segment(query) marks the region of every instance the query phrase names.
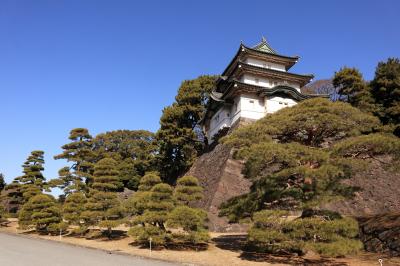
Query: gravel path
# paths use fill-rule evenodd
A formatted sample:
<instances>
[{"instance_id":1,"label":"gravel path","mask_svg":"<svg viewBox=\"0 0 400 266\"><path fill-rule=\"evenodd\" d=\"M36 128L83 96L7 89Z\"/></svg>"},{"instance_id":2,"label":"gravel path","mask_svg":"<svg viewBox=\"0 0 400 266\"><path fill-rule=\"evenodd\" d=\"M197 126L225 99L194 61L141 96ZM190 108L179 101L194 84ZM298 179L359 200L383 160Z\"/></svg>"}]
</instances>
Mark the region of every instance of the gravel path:
<instances>
[{"instance_id":1,"label":"gravel path","mask_svg":"<svg viewBox=\"0 0 400 266\"><path fill-rule=\"evenodd\" d=\"M104 251L79 247L65 244L36 239L27 238L27 237L16 236L0 233L0 265L3 266L63 266L135 266L172 266L177 264L153 260L118 254L111 254Z\"/></svg>"}]
</instances>

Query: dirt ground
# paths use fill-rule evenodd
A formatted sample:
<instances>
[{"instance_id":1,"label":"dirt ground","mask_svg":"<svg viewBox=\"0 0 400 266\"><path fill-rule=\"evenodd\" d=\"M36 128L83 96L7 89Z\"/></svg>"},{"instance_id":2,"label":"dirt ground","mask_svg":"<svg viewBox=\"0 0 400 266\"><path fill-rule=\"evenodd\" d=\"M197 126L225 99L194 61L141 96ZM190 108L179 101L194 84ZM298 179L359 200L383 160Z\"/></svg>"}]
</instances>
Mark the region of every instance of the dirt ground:
<instances>
[{"instance_id":1,"label":"dirt ground","mask_svg":"<svg viewBox=\"0 0 400 266\"><path fill-rule=\"evenodd\" d=\"M39 238L81 246L128 254L143 257L183 263L185 265L205 265L248 266L252 265L256 266L260 265L332 265L337 266L341 265L362 266L380 265L378 259L383 259L383 266L400 265L400 258L390 258L371 253L365 253L361 254L356 257L352 257L337 259L332 259L322 258L313 255L309 255L302 258L292 257L261 256L254 254L243 253L241 248L246 236L242 234L224 233L211 233L212 241L207 251L189 251L163 250L153 250L145 249L132 245L133 239L124 234L124 228L117 228L122 232L121 236L115 239L111 240L107 238L100 238L93 240L89 240L82 238L63 236L60 238L59 236L39 235L34 233L18 230L16 221L14 220L6 227L0 227L0 232L23 234L29 237Z\"/></svg>"}]
</instances>

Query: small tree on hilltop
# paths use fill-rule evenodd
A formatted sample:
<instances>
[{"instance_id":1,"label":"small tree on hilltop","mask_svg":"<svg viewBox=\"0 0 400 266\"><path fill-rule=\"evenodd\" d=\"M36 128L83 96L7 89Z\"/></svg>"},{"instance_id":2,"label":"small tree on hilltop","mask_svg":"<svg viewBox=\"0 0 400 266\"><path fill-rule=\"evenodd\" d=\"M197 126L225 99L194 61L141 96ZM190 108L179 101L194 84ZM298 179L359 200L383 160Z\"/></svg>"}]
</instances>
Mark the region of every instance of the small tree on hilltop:
<instances>
[{"instance_id":1,"label":"small tree on hilltop","mask_svg":"<svg viewBox=\"0 0 400 266\"><path fill-rule=\"evenodd\" d=\"M119 177L116 168L116 161L110 158L105 158L96 163L94 170L94 178L89 195L89 198L85 206L85 211L81 214L88 224L95 224L107 228L108 236L111 237L112 232L112 228L117 226L121 223L121 219L123 215L123 209L117 195L116 191L120 185Z\"/></svg>"},{"instance_id":2,"label":"small tree on hilltop","mask_svg":"<svg viewBox=\"0 0 400 266\"><path fill-rule=\"evenodd\" d=\"M174 196L177 201L181 203L181 204L188 205L202 199L203 195L203 189L199 184L198 179L192 176L186 176L182 177L177 180L177 184L174 191Z\"/></svg>"},{"instance_id":3,"label":"small tree on hilltop","mask_svg":"<svg viewBox=\"0 0 400 266\"><path fill-rule=\"evenodd\" d=\"M60 208L57 204L56 200L52 196L44 194L39 194L32 197L23 207L19 214L19 224L21 228L28 228L31 226L33 226L37 232L47 232L49 227L55 224L59 224L61 220Z\"/></svg>"}]
</instances>

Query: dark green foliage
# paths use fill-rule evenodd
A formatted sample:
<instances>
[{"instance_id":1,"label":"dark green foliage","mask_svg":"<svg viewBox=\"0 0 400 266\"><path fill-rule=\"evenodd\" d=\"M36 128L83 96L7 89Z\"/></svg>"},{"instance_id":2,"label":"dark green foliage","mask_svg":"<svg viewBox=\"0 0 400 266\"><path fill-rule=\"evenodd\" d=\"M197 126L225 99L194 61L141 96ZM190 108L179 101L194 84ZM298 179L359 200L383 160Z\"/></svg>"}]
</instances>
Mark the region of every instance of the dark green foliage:
<instances>
[{"instance_id":1,"label":"dark green foliage","mask_svg":"<svg viewBox=\"0 0 400 266\"><path fill-rule=\"evenodd\" d=\"M81 217L82 213L85 209L85 205L87 201L86 196L81 192L76 192L72 193L67 196L63 205L62 212L63 219L70 225L82 226L81 225Z\"/></svg>"},{"instance_id":2,"label":"dark green foliage","mask_svg":"<svg viewBox=\"0 0 400 266\"><path fill-rule=\"evenodd\" d=\"M1 172L0 175L0 194L1 192L5 187L6 185L4 178L4 176Z\"/></svg>"},{"instance_id":3,"label":"dark green foliage","mask_svg":"<svg viewBox=\"0 0 400 266\"><path fill-rule=\"evenodd\" d=\"M101 227L107 228L109 236L111 236L112 228L120 224L123 216L123 209L120 200L118 199L116 191L120 184L118 175L119 173L116 169L116 160L109 158L105 158L96 163L94 168L93 183L90 190L88 199L81 216L87 225L97 225Z\"/></svg>"},{"instance_id":4,"label":"dark green foliage","mask_svg":"<svg viewBox=\"0 0 400 266\"><path fill-rule=\"evenodd\" d=\"M149 239L151 237L154 245L164 245L169 237L165 228L165 223L168 217L168 213L174 208L173 193L173 188L166 184L160 183L153 186L150 191L140 191L134 196L135 198L131 199L131 210L137 215L133 220L134 226L129 230L129 234L134 237L139 244L144 245L148 245Z\"/></svg>"},{"instance_id":5,"label":"dark green foliage","mask_svg":"<svg viewBox=\"0 0 400 266\"><path fill-rule=\"evenodd\" d=\"M194 203L199 200L202 199L203 195L203 189L199 184L198 179L192 176L185 176L183 177L182 177L177 180L177 184L174 191L174 196L177 201L182 204L187 205Z\"/></svg>"},{"instance_id":6,"label":"dark green foliage","mask_svg":"<svg viewBox=\"0 0 400 266\"><path fill-rule=\"evenodd\" d=\"M154 166L154 160L157 149L157 146L154 139L154 133L143 130L119 130L98 134L93 140L93 148L96 153L98 158L110 157L114 159L118 162L118 169L120 173L120 180L126 188L137 190L138 183L140 179L146 172L151 170Z\"/></svg>"},{"instance_id":7,"label":"dark green foliage","mask_svg":"<svg viewBox=\"0 0 400 266\"><path fill-rule=\"evenodd\" d=\"M334 156L340 156L354 158L374 158L381 155L393 155L395 160L400 160L400 140L394 136L390 134L370 134L349 138L344 140L338 143L334 146L332 151Z\"/></svg>"},{"instance_id":8,"label":"dark green foliage","mask_svg":"<svg viewBox=\"0 0 400 266\"><path fill-rule=\"evenodd\" d=\"M335 72L332 82L337 91L340 96L339 99L349 102L353 106L358 108L364 111L372 113L372 112L376 112L376 107L370 89L368 85L364 80L362 75L357 69L345 67L339 70L341 71Z\"/></svg>"},{"instance_id":9,"label":"dark green foliage","mask_svg":"<svg viewBox=\"0 0 400 266\"><path fill-rule=\"evenodd\" d=\"M138 189L140 190L138 191L149 191L153 188L152 187L162 182L157 172L148 172L140 181Z\"/></svg>"},{"instance_id":10,"label":"dark green foliage","mask_svg":"<svg viewBox=\"0 0 400 266\"><path fill-rule=\"evenodd\" d=\"M173 183L177 177L188 169L192 164L198 153L203 149L204 143L204 137L198 124L206 108L209 94L215 86L215 76L201 76L193 80L187 80L182 83L175 98L176 102L169 106L164 108L162 116L160 120L160 128L156 136L157 142L159 146L159 152L157 159L158 170L162 175L163 180Z\"/></svg>"},{"instance_id":11,"label":"dark green foliage","mask_svg":"<svg viewBox=\"0 0 400 266\"><path fill-rule=\"evenodd\" d=\"M205 222L207 218L207 214L204 210L191 208L187 206L177 206L173 211L169 213L168 217L167 222L168 227L182 229L184 232L176 232L171 235L175 241L189 242L193 244L206 243L209 239L208 231L206 229Z\"/></svg>"},{"instance_id":12,"label":"dark green foliage","mask_svg":"<svg viewBox=\"0 0 400 266\"><path fill-rule=\"evenodd\" d=\"M117 191L120 186L121 186L119 176L119 172L117 169L117 162L113 159L109 158L105 158L96 163L94 170L94 178L93 183L91 186L94 190L108 192L113 192Z\"/></svg>"},{"instance_id":13,"label":"dark green foliage","mask_svg":"<svg viewBox=\"0 0 400 266\"><path fill-rule=\"evenodd\" d=\"M41 193L47 186L46 181L45 183L45 178L42 173L44 169L44 151L32 151L30 157L29 155L27 159L22 166L23 168L23 175L16 178L16 182L17 180L21 186L22 195L25 202L29 201L30 198L36 195Z\"/></svg>"},{"instance_id":14,"label":"dark green foliage","mask_svg":"<svg viewBox=\"0 0 400 266\"><path fill-rule=\"evenodd\" d=\"M262 252L279 253L285 253L290 252L304 254L307 250L311 250L325 256L340 256L357 253L362 247L361 242L355 239L358 234L358 224L354 219L348 218L343 218L336 214L334 219L328 218L334 216L320 216L318 215L307 217L294 218L288 217L288 212L284 211L277 211L265 210L260 212L255 213L253 218L254 222L252 227L249 231L248 240L248 244L251 248Z\"/></svg>"},{"instance_id":15,"label":"dark green foliage","mask_svg":"<svg viewBox=\"0 0 400 266\"><path fill-rule=\"evenodd\" d=\"M253 217L254 224L249 233L248 244L250 248L260 251L276 253L295 252L302 254L310 249L323 255L336 256L357 252L361 247L360 241L355 240L358 230L357 224L354 220L342 217L338 214L317 210L322 203L340 198L351 197L355 189L341 180L351 178L357 170L366 165L365 160L376 159L383 163L387 163L379 156L390 156L390 164L398 164L399 159L400 143L393 135L380 133L372 134L382 126L376 118L353 107L346 103L340 102L333 103L323 99L313 99L302 102L292 108L286 108L264 118L251 125L239 129L224 139L225 143L237 148L235 156L245 162L243 174L253 182L249 193L233 198L222 205L220 215L228 216L229 220L235 222ZM303 212L302 217L286 217L293 210Z\"/></svg>"},{"instance_id":16,"label":"dark green foliage","mask_svg":"<svg viewBox=\"0 0 400 266\"><path fill-rule=\"evenodd\" d=\"M28 202L24 205L19 214L19 224L21 228L27 228L34 227L36 231L41 232L47 232L48 227L53 224L57 224L61 221L60 206L58 206L55 200L52 196L44 194L38 194L30 198Z\"/></svg>"},{"instance_id":17,"label":"dark green foliage","mask_svg":"<svg viewBox=\"0 0 400 266\"><path fill-rule=\"evenodd\" d=\"M376 102L380 106L380 111L379 116L384 124L391 124L395 128L397 128L399 134L395 135L400 136L400 76L400 60L397 58L390 58L385 62L380 62L377 67L375 73L374 79L370 82L371 90L372 94Z\"/></svg>"},{"instance_id":18,"label":"dark green foliage","mask_svg":"<svg viewBox=\"0 0 400 266\"><path fill-rule=\"evenodd\" d=\"M16 178L11 183L6 186L4 190L4 195L3 200L4 204L8 206L6 211L13 214L17 213L19 209L20 209L24 202L23 194L23 190L21 185Z\"/></svg>"},{"instance_id":19,"label":"dark green foliage","mask_svg":"<svg viewBox=\"0 0 400 266\"><path fill-rule=\"evenodd\" d=\"M61 154L54 156L54 159L64 159L73 164L69 167L65 167L60 170L59 183L54 183L61 188L66 190L66 194L78 191L86 190L85 185L86 185L92 182L93 165L96 159L95 155L92 149L92 137L86 128L81 128L71 129L69 137L71 142L62 146L63 151Z\"/></svg>"},{"instance_id":20,"label":"dark green foliage","mask_svg":"<svg viewBox=\"0 0 400 266\"><path fill-rule=\"evenodd\" d=\"M361 133L367 133L372 131L380 125L379 121L373 116L366 114L346 103L338 102L332 102L326 99L314 98L302 102L290 108L285 108L280 110L272 115L267 116L248 126L237 130L223 139L223 143L237 147L243 147L262 142L269 141L273 138L281 142L298 142L304 145L318 147L329 141L339 140L349 136L359 135Z\"/></svg>"}]
</instances>

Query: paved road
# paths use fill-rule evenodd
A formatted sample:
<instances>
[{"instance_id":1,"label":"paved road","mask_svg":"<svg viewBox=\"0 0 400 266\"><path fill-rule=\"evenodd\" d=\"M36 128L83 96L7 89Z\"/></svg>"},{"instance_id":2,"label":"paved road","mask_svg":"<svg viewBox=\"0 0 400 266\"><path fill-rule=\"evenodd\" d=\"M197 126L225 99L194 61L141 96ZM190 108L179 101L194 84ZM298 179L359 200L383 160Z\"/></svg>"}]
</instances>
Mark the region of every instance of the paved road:
<instances>
[{"instance_id":1,"label":"paved road","mask_svg":"<svg viewBox=\"0 0 400 266\"><path fill-rule=\"evenodd\" d=\"M60 243L37 239L32 239L20 236L16 236L0 233L0 266L112 266L170 266L179 265L170 263L146 259L126 255L114 254L110 254L104 251L97 250L79 247Z\"/></svg>"}]
</instances>

